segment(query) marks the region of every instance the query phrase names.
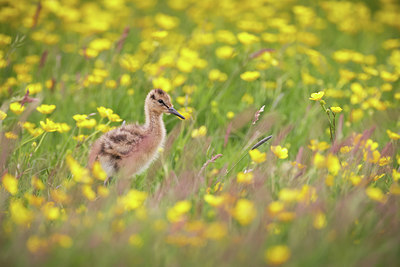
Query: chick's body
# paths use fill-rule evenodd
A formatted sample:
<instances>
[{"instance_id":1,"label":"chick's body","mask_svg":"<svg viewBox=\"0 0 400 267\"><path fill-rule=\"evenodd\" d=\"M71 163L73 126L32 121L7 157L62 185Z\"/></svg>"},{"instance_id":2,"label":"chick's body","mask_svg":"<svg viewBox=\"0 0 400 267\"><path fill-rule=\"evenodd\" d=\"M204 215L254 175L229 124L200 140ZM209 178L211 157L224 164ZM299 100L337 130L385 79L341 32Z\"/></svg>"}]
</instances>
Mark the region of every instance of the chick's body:
<instances>
[{"instance_id":1,"label":"chick's body","mask_svg":"<svg viewBox=\"0 0 400 267\"><path fill-rule=\"evenodd\" d=\"M146 122L144 125L132 124L122 126L106 133L97 140L92 147L89 156L89 167L91 168L95 161L99 161L102 167L106 171L108 178L117 173L122 177L129 177L135 174L139 174L148 168L151 163L157 158L158 154L159 148L163 146L166 134L165 127L162 118L163 113L171 113L185 119L172 106L169 95L161 89L154 89L146 96L145 106Z\"/></svg>"}]
</instances>

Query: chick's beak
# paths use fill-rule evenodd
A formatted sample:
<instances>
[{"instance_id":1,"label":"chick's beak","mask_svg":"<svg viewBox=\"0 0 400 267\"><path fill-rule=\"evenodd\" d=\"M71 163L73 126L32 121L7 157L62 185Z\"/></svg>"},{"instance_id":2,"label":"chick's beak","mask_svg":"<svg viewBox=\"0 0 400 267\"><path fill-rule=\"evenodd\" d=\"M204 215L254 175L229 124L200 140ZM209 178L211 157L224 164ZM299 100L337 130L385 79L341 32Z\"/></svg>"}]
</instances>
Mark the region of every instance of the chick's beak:
<instances>
[{"instance_id":1,"label":"chick's beak","mask_svg":"<svg viewBox=\"0 0 400 267\"><path fill-rule=\"evenodd\" d=\"M180 114L177 110L172 107L171 106L168 110L168 112L175 115L184 120L185 120L185 117Z\"/></svg>"}]
</instances>

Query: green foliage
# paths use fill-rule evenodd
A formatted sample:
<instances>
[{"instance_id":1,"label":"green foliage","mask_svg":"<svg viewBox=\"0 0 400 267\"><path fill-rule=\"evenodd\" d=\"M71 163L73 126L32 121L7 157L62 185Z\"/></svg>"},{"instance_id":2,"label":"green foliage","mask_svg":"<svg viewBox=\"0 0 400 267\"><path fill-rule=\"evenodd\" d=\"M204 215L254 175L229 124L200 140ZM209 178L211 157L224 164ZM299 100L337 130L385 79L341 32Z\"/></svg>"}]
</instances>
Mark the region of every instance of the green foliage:
<instances>
[{"instance_id":1,"label":"green foliage","mask_svg":"<svg viewBox=\"0 0 400 267\"><path fill-rule=\"evenodd\" d=\"M83 266L87 265L206 266L280 265L305 266L399 265L400 205L399 164L399 82L400 72L399 5L393 1L381 1L379 5L372 1L196 1L179 0L159 1L79 1L6 1L0 5L0 265ZM151 88L161 88L170 94L175 108L188 119L183 121L171 116L163 117L169 135L159 158L145 173L127 180L115 178L105 187L99 171L85 168L91 144L103 133L126 122L144 122L144 98ZM253 150L252 146L270 134L272 139Z\"/></svg>"}]
</instances>

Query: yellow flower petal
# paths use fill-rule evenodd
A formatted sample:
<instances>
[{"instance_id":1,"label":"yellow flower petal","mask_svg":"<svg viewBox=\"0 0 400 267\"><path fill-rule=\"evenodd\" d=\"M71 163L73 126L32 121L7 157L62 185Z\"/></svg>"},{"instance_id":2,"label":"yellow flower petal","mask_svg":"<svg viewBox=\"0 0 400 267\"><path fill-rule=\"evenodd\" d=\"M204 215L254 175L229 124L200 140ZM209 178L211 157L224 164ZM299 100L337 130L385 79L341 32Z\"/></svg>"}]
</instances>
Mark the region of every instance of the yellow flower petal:
<instances>
[{"instance_id":1,"label":"yellow flower petal","mask_svg":"<svg viewBox=\"0 0 400 267\"><path fill-rule=\"evenodd\" d=\"M4 187L11 195L15 195L17 193L18 189L18 180L13 176L7 173L3 176L2 183Z\"/></svg>"},{"instance_id":2,"label":"yellow flower petal","mask_svg":"<svg viewBox=\"0 0 400 267\"><path fill-rule=\"evenodd\" d=\"M314 101L318 101L321 100L325 93L326 92L321 91L320 92L314 93L312 93L310 98L309 99Z\"/></svg>"},{"instance_id":3,"label":"yellow flower petal","mask_svg":"<svg viewBox=\"0 0 400 267\"><path fill-rule=\"evenodd\" d=\"M252 160L256 163L261 163L265 161L266 161L266 154L265 152L261 153L258 149L253 149L255 150L251 150L250 149L249 154Z\"/></svg>"},{"instance_id":4,"label":"yellow flower petal","mask_svg":"<svg viewBox=\"0 0 400 267\"><path fill-rule=\"evenodd\" d=\"M51 114L56 108L56 106L54 105L49 105L44 104L40 105L40 106L36 108L36 110L43 114Z\"/></svg>"},{"instance_id":5,"label":"yellow flower petal","mask_svg":"<svg viewBox=\"0 0 400 267\"><path fill-rule=\"evenodd\" d=\"M265 258L267 263L273 265L280 265L288 261L291 255L290 250L287 246L283 245L279 245L268 248L265 253Z\"/></svg>"}]
</instances>

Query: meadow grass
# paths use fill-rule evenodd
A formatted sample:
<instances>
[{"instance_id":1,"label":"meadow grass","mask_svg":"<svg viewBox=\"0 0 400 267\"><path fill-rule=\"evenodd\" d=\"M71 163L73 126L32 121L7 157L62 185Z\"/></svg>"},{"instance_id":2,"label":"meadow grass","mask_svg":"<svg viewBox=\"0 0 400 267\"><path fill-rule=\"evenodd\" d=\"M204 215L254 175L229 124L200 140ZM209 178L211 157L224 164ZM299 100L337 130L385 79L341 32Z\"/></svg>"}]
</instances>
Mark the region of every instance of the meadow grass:
<instances>
[{"instance_id":1,"label":"meadow grass","mask_svg":"<svg viewBox=\"0 0 400 267\"><path fill-rule=\"evenodd\" d=\"M0 2L0 226L0 265L5 266L108 266L112 265L167 266L397 266L400 262L399 110L400 44L400 5L395 1L255 1L124 0L102 1L21 1ZM144 122L144 98L151 88L160 88L170 93L175 108L186 117L184 121L172 116L164 116L168 137L158 159L146 172L130 179L123 193L116 189L123 180L115 179L105 187L103 170L86 168L89 149L97 137L124 122ZM270 134L271 139L253 150L252 146Z\"/></svg>"}]
</instances>

